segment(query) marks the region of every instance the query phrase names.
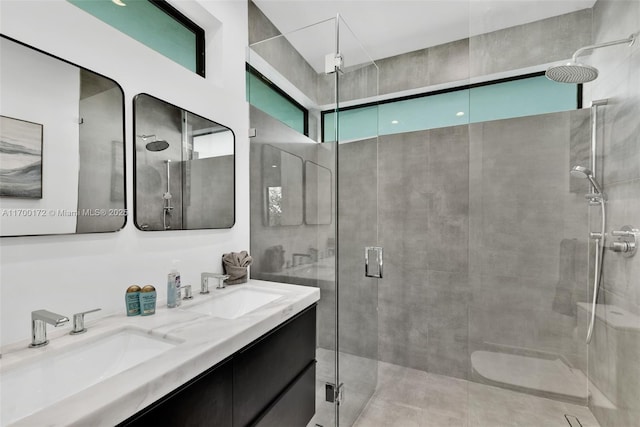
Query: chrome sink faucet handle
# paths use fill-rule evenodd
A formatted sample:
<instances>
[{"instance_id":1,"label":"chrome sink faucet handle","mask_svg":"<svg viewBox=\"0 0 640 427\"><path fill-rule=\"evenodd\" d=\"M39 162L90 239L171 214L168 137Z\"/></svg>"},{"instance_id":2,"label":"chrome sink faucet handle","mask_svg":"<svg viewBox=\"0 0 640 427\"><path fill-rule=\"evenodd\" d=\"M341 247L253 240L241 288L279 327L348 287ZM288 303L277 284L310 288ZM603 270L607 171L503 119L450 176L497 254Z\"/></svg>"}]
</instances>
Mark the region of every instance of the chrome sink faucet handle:
<instances>
[{"instance_id":1,"label":"chrome sink faucet handle","mask_svg":"<svg viewBox=\"0 0 640 427\"><path fill-rule=\"evenodd\" d=\"M81 334L86 332L88 330L84 326L84 315L87 314L99 311L102 309L100 308L96 308L85 312L77 313L73 315L73 330L69 333L72 335L76 335Z\"/></svg>"},{"instance_id":2,"label":"chrome sink faucet handle","mask_svg":"<svg viewBox=\"0 0 640 427\"><path fill-rule=\"evenodd\" d=\"M30 346L28 347L35 348L44 346L48 344L46 325L47 323L57 327L61 326L69 322L68 317L45 310L37 310L31 312L32 332L32 340Z\"/></svg>"},{"instance_id":3,"label":"chrome sink faucet handle","mask_svg":"<svg viewBox=\"0 0 640 427\"><path fill-rule=\"evenodd\" d=\"M192 290L192 289L191 285L185 285L181 287L183 295L184 295L182 299L185 300L189 300L193 299Z\"/></svg>"},{"instance_id":4,"label":"chrome sink faucet handle","mask_svg":"<svg viewBox=\"0 0 640 427\"><path fill-rule=\"evenodd\" d=\"M217 289L222 289L226 288L226 284L225 281L231 276L224 274L219 274L215 276L218 280L218 284L216 288Z\"/></svg>"},{"instance_id":5,"label":"chrome sink faucet handle","mask_svg":"<svg viewBox=\"0 0 640 427\"><path fill-rule=\"evenodd\" d=\"M215 289L222 289L226 287L225 280L229 278L229 275L217 273L212 273L202 272L201 275L201 289L200 294L209 294L209 284L208 279L213 278L218 279L218 283Z\"/></svg>"}]
</instances>

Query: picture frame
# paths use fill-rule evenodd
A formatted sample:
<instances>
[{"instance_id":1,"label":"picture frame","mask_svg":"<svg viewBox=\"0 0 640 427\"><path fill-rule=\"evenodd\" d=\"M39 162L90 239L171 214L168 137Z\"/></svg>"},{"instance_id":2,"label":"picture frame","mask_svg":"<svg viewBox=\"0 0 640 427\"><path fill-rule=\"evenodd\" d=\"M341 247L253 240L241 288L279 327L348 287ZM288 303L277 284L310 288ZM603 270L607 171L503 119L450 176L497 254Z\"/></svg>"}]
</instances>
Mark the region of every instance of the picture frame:
<instances>
[{"instance_id":1,"label":"picture frame","mask_svg":"<svg viewBox=\"0 0 640 427\"><path fill-rule=\"evenodd\" d=\"M43 195L42 184L43 144L43 125L28 121L0 115L0 197L35 199L42 199Z\"/></svg>"}]
</instances>

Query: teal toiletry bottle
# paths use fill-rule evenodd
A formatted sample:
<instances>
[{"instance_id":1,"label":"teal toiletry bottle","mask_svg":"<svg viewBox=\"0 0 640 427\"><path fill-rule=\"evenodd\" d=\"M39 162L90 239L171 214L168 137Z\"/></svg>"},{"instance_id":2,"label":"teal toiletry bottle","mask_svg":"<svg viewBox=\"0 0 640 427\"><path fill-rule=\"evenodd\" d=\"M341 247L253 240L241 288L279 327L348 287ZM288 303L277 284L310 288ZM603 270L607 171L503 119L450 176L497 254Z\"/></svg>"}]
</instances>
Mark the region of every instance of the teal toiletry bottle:
<instances>
[{"instance_id":1,"label":"teal toiletry bottle","mask_svg":"<svg viewBox=\"0 0 640 427\"><path fill-rule=\"evenodd\" d=\"M151 315L155 314L156 304L156 292L155 288L151 285L145 285L142 289L139 295L140 297L140 301L141 315L144 316Z\"/></svg>"},{"instance_id":2,"label":"teal toiletry bottle","mask_svg":"<svg viewBox=\"0 0 640 427\"><path fill-rule=\"evenodd\" d=\"M133 316L140 315L140 294L141 288L137 285L131 285L126 291L125 297L126 309L127 316Z\"/></svg>"}]
</instances>

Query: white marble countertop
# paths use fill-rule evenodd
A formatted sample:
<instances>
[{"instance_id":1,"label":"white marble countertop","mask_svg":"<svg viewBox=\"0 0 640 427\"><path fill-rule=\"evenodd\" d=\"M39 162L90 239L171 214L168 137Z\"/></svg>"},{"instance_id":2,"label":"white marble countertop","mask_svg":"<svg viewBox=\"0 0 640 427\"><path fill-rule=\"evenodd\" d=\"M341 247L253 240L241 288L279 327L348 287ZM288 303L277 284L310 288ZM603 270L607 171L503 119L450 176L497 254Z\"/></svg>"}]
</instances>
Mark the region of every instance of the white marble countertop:
<instances>
[{"instance_id":1,"label":"white marble countertop","mask_svg":"<svg viewBox=\"0 0 640 427\"><path fill-rule=\"evenodd\" d=\"M65 349L70 345L82 345L83 341L95 340L99 336L127 327L144 329L153 335L172 339L179 342L175 347L139 365L120 373L11 424L17 426L54 426L71 425L112 426L126 419L206 370L222 361L250 343L319 300L321 291L317 288L254 280L250 280L247 285L238 285L230 286L223 290L211 289L211 294L204 296L194 291L194 300L186 301L177 309L158 307L155 315L127 317L124 312L86 323L87 333L71 337L66 331L49 328L49 345L36 349L25 348L27 343L18 343L5 349L0 361L2 372L18 367L26 361ZM187 311L190 305L201 303L208 298L214 298L248 285L282 293L282 297L236 319L223 319Z\"/></svg>"}]
</instances>

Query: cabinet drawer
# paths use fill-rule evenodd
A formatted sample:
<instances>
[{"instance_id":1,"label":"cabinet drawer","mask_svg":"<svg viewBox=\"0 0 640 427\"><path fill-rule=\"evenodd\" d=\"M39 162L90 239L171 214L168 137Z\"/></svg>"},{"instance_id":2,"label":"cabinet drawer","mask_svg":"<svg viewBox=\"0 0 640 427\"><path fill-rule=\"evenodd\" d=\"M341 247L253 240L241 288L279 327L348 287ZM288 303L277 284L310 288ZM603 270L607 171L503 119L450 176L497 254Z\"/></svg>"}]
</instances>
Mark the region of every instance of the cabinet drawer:
<instances>
[{"instance_id":1,"label":"cabinet drawer","mask_svg":"<svg viewBox=\"0 0 640 427\"><path fill-rule=\"evenodd\" d=\"M306 369L284 393L266 413L255 425L255 427L302 427L307 425L315 413L315 373L316 363L312 362Z\"/></svg>"},{"instance_id":2,"label":"cabinet drawer","mask_svg":"<svg viewBox=\"0 0 640 427\"><path fill-rule=\"evenodd\" d=\"M316 306L314 305L275 330L264 336L251 345L237 353L233 360L233 427L242 427L255 423L264 411L274 403L288 386L315 360L316 338ZM311 397L311 403L315 398Z\"/></svg>"},{"instance_id":3,"label":"cabinet drawer","mask_svg":"<svg viewBox=\"0 0 640 427\"><path fill-rule=\"evenodd\" d=\"M166 426L199 427L209 426L216 427L230 427L232 423L232 398L231 394L232 382L232 362L228 360L207 371L153 404L149 407L119 425L130 427L149 427Z\"/></svg>"}]
</instances>

